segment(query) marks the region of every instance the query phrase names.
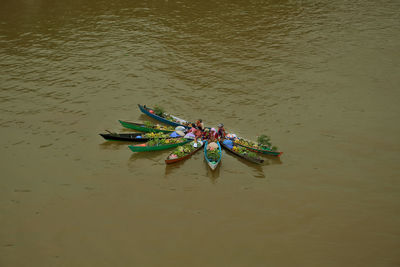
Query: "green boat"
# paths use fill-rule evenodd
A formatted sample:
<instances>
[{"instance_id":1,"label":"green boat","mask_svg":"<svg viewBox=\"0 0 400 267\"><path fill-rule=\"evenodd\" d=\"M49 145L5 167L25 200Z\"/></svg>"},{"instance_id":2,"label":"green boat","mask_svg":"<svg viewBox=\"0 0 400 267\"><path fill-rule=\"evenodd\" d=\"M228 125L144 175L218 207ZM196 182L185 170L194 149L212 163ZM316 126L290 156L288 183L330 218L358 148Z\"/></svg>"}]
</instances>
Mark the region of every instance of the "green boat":
<instances>
[{"instance_id":1,"label":"green boat","mask_svg":"<svg viewBox=\"0 0 400 267\"><path fill-rule=\"evenodd\" d=\"M190 142L193 140L181 138L172 138L170 139L166 139L160 143L154 145L150 145L150 142L144 143L145 144L134 145L130 145L128 146L131 151L136 152L152 151L156 151L163 150L176 147ZM156 142L158 141L154 141L152 142Z\"/></svg>"},{"instance_id":2,"label":"green boat","mask_svg":"<svg viewBox=\"0 0 400 267\"><path fill-rule=\"evenodd\" d=\"M263 154L268 155L280 157L283 153L284 152L274 151L273 150L266 148L268 149L261 149L253 147L247 146L237 143L239 146L247 148L249 150L254 152Z\"/></svg>"},{"instance_id":3,"label":"green boat","mask_svg":"<svg viewBox=\"0 0 400 267\"><path fill-rule=\"evenodd\" d=\"M152 126L148 126L144 124L142 124L130 122L119 120L119 121L123 127L131 129L142 132L158 132L167 133L171 133L175 130L171 127L171 128L167 126L158 126L156 125Z\"/></svg>"}]
</instances>

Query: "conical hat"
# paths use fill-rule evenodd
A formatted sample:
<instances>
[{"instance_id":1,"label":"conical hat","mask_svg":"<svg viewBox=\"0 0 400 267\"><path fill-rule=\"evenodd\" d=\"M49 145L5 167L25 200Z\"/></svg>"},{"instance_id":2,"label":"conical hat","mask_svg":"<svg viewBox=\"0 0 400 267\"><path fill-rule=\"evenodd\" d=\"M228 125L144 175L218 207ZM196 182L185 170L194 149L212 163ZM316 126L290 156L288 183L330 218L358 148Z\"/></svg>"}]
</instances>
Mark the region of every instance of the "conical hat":
<instances>
[{"instance_id":1,"label":"conical hat","mask_svg":"<svg viewBox=\"0 0 400 267\"><path fill-rule=\"evenodd\" d=\"M181 136L184 136L186 134L182 131L176 131L177 134Z\"/></svg>"}]
</instances>

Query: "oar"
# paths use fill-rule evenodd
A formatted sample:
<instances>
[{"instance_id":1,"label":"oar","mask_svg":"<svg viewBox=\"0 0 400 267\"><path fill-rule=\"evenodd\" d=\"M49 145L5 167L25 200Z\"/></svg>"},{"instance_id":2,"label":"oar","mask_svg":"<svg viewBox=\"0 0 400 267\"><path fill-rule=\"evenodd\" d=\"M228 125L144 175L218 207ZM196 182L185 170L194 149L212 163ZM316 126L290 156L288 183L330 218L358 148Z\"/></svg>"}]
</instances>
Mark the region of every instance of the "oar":
<instances>
[{"instance_id":1,"label":"oar","mask_svg":"<svg viewBox=\"0 0 400 267\"><path fill-rule=\"evenodd\" d=\"M118 136L120 135L114 132L112 132L106 129L105 131L112 135L114 135Z\"/></svg>"}]
</instances>

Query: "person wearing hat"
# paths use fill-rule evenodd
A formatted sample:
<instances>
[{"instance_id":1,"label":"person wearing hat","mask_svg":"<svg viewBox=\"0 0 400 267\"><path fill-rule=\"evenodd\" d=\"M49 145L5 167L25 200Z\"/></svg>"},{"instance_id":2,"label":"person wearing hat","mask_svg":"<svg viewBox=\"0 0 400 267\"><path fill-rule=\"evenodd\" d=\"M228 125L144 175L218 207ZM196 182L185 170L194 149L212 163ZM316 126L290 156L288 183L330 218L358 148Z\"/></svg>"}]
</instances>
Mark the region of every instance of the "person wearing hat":
<instances>
[{"instance_id":1,"label":"person wearing hat","mask_svg":"<svg viewBox=\"0 0 400 267\"><path fill-rule=\"evenodd\" d=\"M217 133L218 137L218 141L220 139L224 139L226 135L226 130L225 132L224 126L221 122L219 125L218 123L218 129Z\"/></svg>"}]
</instances>

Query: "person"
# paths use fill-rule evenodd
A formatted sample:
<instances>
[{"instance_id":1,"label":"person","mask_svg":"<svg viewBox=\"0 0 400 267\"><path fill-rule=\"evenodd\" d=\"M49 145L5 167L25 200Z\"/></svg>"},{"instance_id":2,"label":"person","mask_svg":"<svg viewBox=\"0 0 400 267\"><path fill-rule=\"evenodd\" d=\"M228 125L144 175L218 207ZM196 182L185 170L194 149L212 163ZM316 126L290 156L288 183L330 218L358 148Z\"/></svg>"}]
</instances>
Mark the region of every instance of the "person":
<instances>
[{"instance_id":1,"label":"person","mask_svg":"<svg viewBox=\"0 0 400 267\"><path fill-rule=\"evenodd\" d=\"M191 127L188 131L185 136L185 138L196 139L197 139L196 136L197 129L194 123L193 124L192 122Z\"/></svg>"},{"instance_id":2,"label":"person","mask_svg":"<svg viewBox=\"0 0 400 267\"><path fill-rule=\"evenodd\" d=\"M221 122L219 125L218 123L218 130L217 132L218 136L218 140L223 139L224 139L226 135L226 130L225 132L224 126Z\"/></svg>"},{"instance_id":3,"label":"person","mask_svg":"<svg viewBox=\"0 0 400 267\"><path fill-rule=\"evenodd\" d=\"M202 131L204 131L204 127L205 128L203 123L202 120L203 119L198 119L196 122L196 127Z\"/></svg>"},{"instance_id":4,"label":"person","mask_svg":"<svg viewBox=\"0 0 400 267\"><path fill-rule=\"evenodd\" d=\"M218 136L217 132L215 128L211 128L209 138L208 137L210 143L211 142L216 142L214 141L218 140Z\"/></svg>"},{"instance_id":5,"label":"person","mask_svg":"<svg viewBox=\"0 0 400 267\"><path fill-rule=\"evenodd\" d=\"M208 140L210 136L210 129L208 128L206 128L203 133L203 137L202 135L203 140Z\"/></svg>"},{"instance_id":6,"label":"person","mask_svg":"<svg viewBox=\"0 0 400 267\"><path fill-rule=\"evenodd\" d=\"M203 132L199 129L195 129L194 136L195 134L195 141L197 144L198 139L201 139L203 134Z\"/></svg>"},{"instance_id":7,"label":"person","mask_svg":"<svg viewBox=\"0 0 400 267\"><path fill-rule=\"evenodd\" d=\"M191 123L191 129L190 127L189 132L194 133L195 132L197 128L195 124L193 123Z\"/></svg>"}]
</instances>

